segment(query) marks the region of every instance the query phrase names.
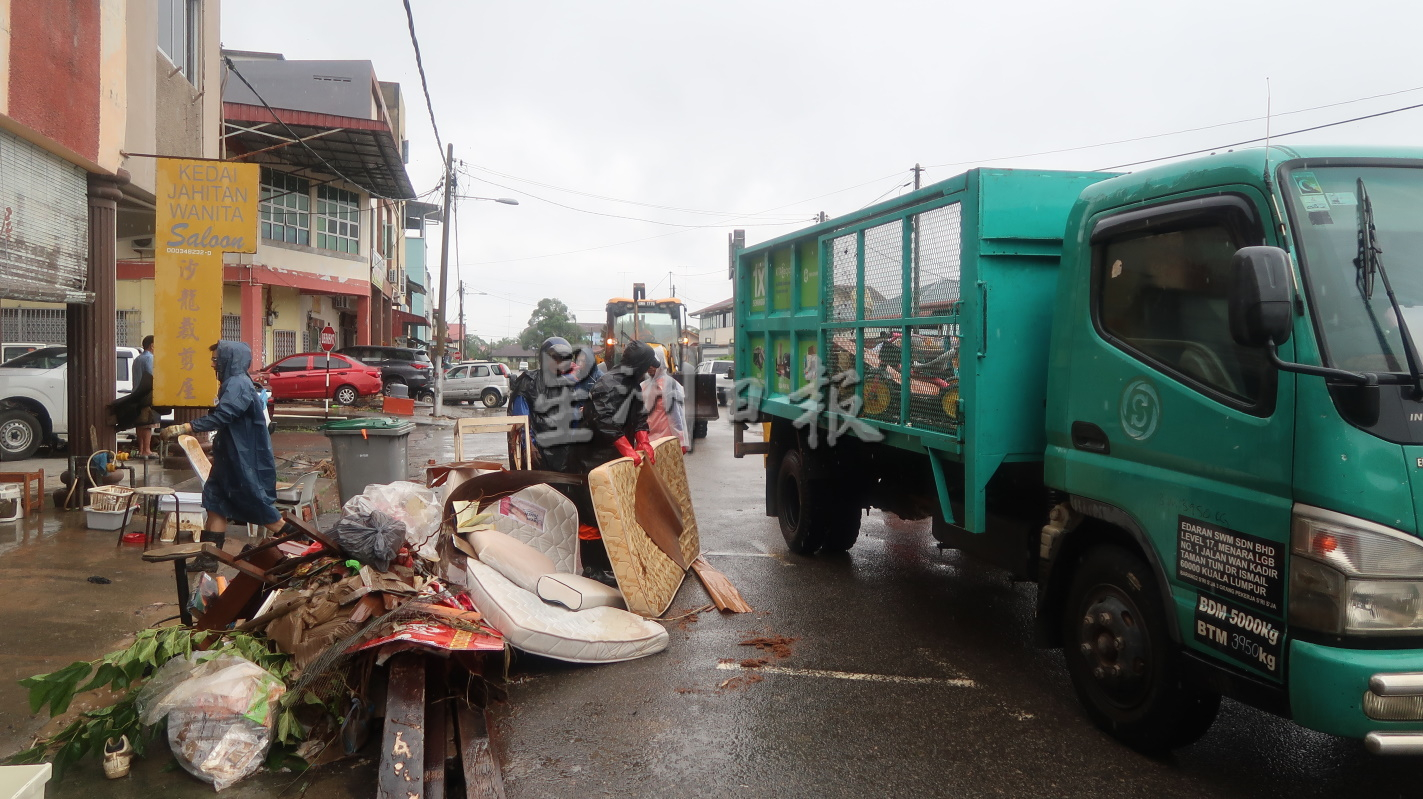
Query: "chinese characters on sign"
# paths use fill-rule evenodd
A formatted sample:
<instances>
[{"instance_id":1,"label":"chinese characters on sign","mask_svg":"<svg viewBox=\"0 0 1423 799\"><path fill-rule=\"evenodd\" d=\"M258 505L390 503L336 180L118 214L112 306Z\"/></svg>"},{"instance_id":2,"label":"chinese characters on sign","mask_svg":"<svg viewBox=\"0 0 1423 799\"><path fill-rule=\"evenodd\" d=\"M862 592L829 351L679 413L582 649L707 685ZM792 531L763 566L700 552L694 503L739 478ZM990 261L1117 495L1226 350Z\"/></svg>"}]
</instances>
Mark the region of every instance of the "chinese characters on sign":
<instances>
[{"instance_id":1,"label":"chinese characters on sign","mask_svg":"<svg viewBox=\"0 0 1423 799\"><path fill-rule=\"evenodd\" d=\"M259 166L251 164L174 159L157 159L157 212L155 256L155 332L154 405L184 407L210 405L218 387L206 351L220 339L223 304L223 254L256 252Z\"/></svg>"}]
</instances>

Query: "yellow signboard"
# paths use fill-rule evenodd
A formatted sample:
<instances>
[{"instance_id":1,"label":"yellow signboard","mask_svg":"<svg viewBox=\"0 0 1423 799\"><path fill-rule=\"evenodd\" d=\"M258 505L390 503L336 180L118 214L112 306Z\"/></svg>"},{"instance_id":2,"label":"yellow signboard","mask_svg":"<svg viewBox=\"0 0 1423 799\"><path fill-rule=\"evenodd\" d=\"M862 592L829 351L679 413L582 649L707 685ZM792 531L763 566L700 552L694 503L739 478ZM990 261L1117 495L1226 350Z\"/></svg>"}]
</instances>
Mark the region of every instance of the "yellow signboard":
<instances>
[{"instance_id":1,"label":"yellow signboard","mask_svg":"<svg viewBox=\"0 0 1423 799\"><path fill-rule=\"evenodd\" d=\"M206 407L213 403L218 388L208 349L220 339L223 301L223 252L255 253L258 234L259 165L178 159L157 159L157 203L155 243L155 337L153 405L163 407Z\"/></svg>"}]
</instances>

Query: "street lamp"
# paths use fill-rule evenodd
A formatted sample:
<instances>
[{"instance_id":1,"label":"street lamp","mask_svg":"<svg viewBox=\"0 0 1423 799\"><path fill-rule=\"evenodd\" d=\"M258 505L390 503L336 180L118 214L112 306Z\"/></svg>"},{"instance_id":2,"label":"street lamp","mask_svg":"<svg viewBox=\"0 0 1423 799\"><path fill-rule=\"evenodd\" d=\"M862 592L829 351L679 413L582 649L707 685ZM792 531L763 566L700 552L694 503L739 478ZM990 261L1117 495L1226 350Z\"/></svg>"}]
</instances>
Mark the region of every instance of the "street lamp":
<instances>
[{"instance_id":1,"label":"street lamp","mask_svg":"<svg viewBox=\"0 0 1423 799\"><path fill-rule=\"evenodd\" d=\"M435 402L430 415L438 416L443 406L444 364L447 335L447 321L446 306L448 291L448 274L450 211L454 199L453 148L452 143L447 148L446 167L446 189L442 220L442 242L440 268L438 320L436 325L435 387ZM510 198L493 198L458 195L458 199L490 201L508 205L519 205L518 200Z\"/></svg>"}]
</instances>

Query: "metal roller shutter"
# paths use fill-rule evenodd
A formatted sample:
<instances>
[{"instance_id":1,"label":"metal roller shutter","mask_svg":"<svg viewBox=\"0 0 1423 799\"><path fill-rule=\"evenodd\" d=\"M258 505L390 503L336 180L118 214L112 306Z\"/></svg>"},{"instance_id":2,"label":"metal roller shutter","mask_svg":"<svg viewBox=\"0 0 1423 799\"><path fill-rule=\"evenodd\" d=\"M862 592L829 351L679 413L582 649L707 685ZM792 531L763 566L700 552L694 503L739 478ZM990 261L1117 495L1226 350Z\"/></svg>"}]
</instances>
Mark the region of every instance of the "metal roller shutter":
<instances>
[{"instance_id":1,"label":"metal roller shutter","mask_svg":"<svg viewBox=\"0 0 1423 799\"><path fill-rule=\"evenodd\" d=\"M86 171L5 131L0 131L0 298L34 301L90 303L93 297L86 291L88 218Z\"/></svg>"}]
</instances>

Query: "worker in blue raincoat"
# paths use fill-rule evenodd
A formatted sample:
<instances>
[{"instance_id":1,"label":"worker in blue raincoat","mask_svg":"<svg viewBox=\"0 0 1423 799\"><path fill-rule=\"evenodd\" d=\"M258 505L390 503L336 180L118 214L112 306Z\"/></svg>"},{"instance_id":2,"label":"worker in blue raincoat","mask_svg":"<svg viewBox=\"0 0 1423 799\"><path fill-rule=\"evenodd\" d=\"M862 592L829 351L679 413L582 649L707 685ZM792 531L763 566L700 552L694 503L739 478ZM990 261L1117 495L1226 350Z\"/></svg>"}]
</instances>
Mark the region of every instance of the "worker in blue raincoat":
<instances>
[{"instance_id":1,"label":"worker in blue raincoat","mask_svg":"<svg viewBox=\"0 0 1423 799\"><path fill-rule=\"evenodd\" d=\"M211 347L213 367L220 382L217 403L211 412L191 422L165 428L162 434L164 440L195 432L216 431L211 457L212 469L202 494L202 507L208 512L201 540L223 547L228 523L263 525L273 532L289 532L275 504L276 467L265 415L266 408L248 372L252 360L251 349L243 342L221 341ZM217 559L204 554L193 560L188 567L194 571L216 571Z\"/></svg>"}]
</instances>

